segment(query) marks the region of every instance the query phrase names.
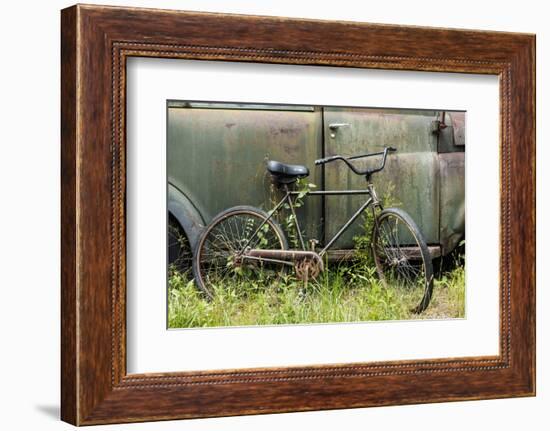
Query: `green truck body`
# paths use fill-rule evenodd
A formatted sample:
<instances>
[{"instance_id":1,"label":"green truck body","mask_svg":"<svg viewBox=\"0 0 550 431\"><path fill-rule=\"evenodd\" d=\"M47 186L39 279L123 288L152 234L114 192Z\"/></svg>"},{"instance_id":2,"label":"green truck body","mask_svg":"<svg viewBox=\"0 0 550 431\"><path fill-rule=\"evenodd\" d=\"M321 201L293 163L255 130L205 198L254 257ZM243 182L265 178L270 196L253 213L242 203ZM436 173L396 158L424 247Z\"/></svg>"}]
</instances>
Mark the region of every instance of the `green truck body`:
<instances>
[{"instance_id":1,"label":"green truck body","mask_svg":"<svg viewBox=\"0 0 550 431\"><path fill-rule=\"evenodd\" d=\"M366 179L356 175L340 162L314 166L314 160L336 154L351 155L378 151L389 145L399 150L390 156L385 169L372 177L380 197L388 196L412 216L422 231L434 255L446 255L456 247L465 233L465 113L452 111L281 105L272 105L168 101L167 148L168 212L181 228L193 249L204 226L220 211L235 205L250 205L270 209L274 191L264 165L267 160L306 165L310 170L309 182L317 185L317 189L364 189ZM307 237L323 240L331 237L360 205L363 196L309 197L299 215ZM335 245L335 249L348 250L354 247L353 237L361 233L361 223L355 223Z\"/></svg>"}]
</instances>

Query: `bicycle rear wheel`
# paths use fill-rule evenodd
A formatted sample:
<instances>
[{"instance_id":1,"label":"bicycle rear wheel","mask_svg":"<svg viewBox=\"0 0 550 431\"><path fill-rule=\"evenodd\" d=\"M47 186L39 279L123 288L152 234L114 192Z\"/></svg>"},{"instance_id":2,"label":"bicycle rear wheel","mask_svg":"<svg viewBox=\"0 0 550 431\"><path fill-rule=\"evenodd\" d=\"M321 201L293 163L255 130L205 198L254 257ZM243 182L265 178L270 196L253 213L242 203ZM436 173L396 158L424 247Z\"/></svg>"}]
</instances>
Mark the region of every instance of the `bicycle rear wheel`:
<instances>
[{"instance_id":1,"label":"bicycle rear wheel","mask_svg":"<svg viewBox=\"0 0 550 431\"><path fill-rule=\"evenodd\" d=\"M372 239L372 244L377 271L381 280L386 286L397 289L412 312L421 313L427 308L431 299L433 288L433 272L432 259L424 238L416 224L406 212L398 208L389 208L381 212L376 219Z\"/></svg>"},{"instance_id":2,"label":"bicycle rear wheel","mask_svg":"<svg viewBox=\"0 0 550 431\"><path fill-rule=\"evenodd\" d=\"M196 284L209 298L213 298L216 289L231 286L246 289L250 286L254 287L271 285L278 280L285 269L284 265L242 258L242 253L245 248L272 250L288 249L286 237L278 224L272 219L267 220L269 216L266 212L250 206L238 206L226 210L216 216L201 235L193 261L193 269Z\"/></svg>"}]
</instances>

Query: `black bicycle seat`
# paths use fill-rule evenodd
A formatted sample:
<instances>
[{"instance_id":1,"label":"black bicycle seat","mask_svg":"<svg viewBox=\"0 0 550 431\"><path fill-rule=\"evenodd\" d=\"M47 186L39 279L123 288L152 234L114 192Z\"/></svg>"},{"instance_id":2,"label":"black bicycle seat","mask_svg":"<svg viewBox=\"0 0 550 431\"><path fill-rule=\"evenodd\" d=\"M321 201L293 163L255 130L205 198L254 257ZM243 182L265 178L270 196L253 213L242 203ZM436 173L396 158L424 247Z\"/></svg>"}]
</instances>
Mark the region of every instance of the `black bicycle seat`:
<instances>
[{"instance_id":1,"label":"black bicycle seat","mask_svg":"<svg viewBox=\"0 0 550 431\"><path fill-rule=\"evenodd\" d=\"M295 181L299 178L303 178L309 176L309 170L306 166L300 165L293 165L271 160L267 162L267 170L276 178L278 182L285 183L291 183Z\"/></svg>"}]
</instances>

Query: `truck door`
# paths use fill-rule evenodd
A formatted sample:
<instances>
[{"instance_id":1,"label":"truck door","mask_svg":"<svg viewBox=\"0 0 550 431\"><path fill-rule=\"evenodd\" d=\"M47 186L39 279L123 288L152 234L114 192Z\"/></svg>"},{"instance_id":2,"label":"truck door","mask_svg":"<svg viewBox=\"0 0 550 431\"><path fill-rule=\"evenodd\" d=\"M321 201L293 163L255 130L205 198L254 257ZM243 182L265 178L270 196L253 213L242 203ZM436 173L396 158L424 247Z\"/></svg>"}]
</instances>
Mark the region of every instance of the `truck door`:
<instances>
[{"instance_id":1,"label":"truck door","mask_svg":"<svg viewBox=\"0 0 550 431\"><path fill-rule=\"evenodd\" d=\"M270 159L292 164L303 164L309 166L311 173L308 181L318 184L322 183L320 170L314 169L313 160L322 157L322 109L310 106L188 102L184 101L171 101L168 105L168 128L167 132L168 146L167 162L169 183L187 197L207 223L220 211L235 205L252 205L268 210L274 206L274 200L282 194L273 190L269 176L266 171L266 161ZM318 238L322 207L322 198L313 198L299 210L299 217L308 237Z\"/></svg>"},{"instance_id":2,"label":"truck door","mask_svg":"<svg viewBox=\"0 0 550 431\"><path fill-rule=\"evenodd\" d=\"M339 155L348 156L378 151L387 146L396 147L399 151L388 156L386 167L382 172L373 175L373 182L380 198L384 198L390 206L400 206L412 216L424 234L428 244L439 244L439 165L437 153L437 136L432 132L433 123L438 117L438 112L423 110L352 108L326 107L323 111L324 143L324 156ZM326 196L324 210L326 223L325 240L331 238L359 207L366 196ZM366 179L355 174L343 163L337 161L324 165L324 184L327 190L340 189L365 189ZM339 249L353 248L354 244L353 237L363 233L362 222L359 218L332 248ZM379 164L380 159L368 159L357 162L360 167Z\"/></svg>"}]
</instances>

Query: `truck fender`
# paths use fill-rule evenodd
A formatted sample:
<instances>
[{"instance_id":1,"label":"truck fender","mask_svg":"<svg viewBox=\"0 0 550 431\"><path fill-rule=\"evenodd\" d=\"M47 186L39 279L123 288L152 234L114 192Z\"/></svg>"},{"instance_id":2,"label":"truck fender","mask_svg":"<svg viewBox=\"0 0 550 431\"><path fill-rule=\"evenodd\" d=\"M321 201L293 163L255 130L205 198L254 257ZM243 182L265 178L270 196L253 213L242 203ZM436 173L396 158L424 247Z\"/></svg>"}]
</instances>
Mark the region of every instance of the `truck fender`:
<instances>
[{"instance_id":1,"label":"truck fender","mask_svg":"<svg viewBox=\"0 0 550 431\"><path fill-rule=\"evenodd\" d=\"M172 184L168 184L167 208L169 213L175 217L185 232L189 241L193 254L195 252L199 237L205 227L205 223L203 218L200 213L187 196Z\"/></svg>"}]
</instances>

